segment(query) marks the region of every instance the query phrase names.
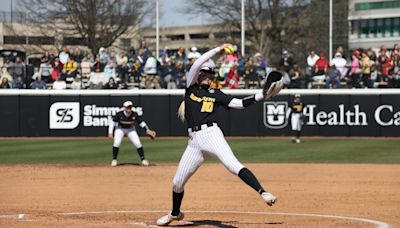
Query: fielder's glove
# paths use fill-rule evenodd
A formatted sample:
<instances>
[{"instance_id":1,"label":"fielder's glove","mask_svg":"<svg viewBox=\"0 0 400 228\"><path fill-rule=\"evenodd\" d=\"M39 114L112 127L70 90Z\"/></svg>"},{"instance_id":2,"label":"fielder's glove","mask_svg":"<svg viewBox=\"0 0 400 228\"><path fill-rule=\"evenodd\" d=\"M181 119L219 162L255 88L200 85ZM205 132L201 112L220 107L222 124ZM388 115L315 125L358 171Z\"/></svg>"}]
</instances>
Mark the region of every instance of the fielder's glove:
<instances>
[{"instance_id":1,"label":"fielder's glove","mask_svg":"<svg viewBox=\"0 0 400 228\"><path fill-rule=\"evenodd\" d=\"M154 140L156 137L156 132L152 130L147 130L146 132L149 137Z\"/></svg>"},{"instance_id":2,"label":"fielder's glove","mask_svg":"<svg viewBox=\"0 0 400 228\"><path fill-rule=\"evenodd\" d=\"M268 74L267 79L264 85L263 90L263 95L265 100L268 100L277 95L283 87L283 76L281 72L277 71L273 71Z\"/></svg>"}]
</instances>

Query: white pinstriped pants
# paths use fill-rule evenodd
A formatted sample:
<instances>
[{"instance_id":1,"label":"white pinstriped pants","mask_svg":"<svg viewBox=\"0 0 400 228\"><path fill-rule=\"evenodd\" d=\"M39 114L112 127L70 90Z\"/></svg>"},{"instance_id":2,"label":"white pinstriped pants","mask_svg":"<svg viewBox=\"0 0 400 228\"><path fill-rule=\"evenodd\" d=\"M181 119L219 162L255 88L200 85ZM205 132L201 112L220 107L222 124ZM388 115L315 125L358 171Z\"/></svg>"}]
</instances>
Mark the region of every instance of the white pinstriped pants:
<instances>
[{"instance_id":1,"label":"white pinstriped pants","mask_svg":"<svg viewBox=\"0 0 400 228\"><path fill-rule=\"evenodd\" d=\"M233 174L238 175L239 171L245 167L238 160L233 153L230 147L226 141L220 128L215 123L215 125L199 131L191 133L189 133L190 139L187 147L180 160L173 182L173 192L179 193L183 192L185 184L188 180L196 171L204 161L208 155L212 155L219 159L228 170Z\"/></svg>"},{"instance_id":2,"label":"white pinstriped pants","mask_svg":"<svg viewBox=\"0 0 400 228\"><path fill-rule=\"evenodd\" d=\"M137 149L138 148L142 147L141 143L135 127L124 129L126 128L117 128L114 133L114 141L113 146L119 148L120 145L125 134L127 136Z\"/></svg>"},{"instance_id":3,"label":"white pinstriped pants","mask_svg":"<svg viewBox=\"0 0 400 228\"><path fill-rule=\"evenodd\" d=\"M293 131L301 131L301 113L292 113L291 120L291 127Z\"/></svg>"}]
</instances>

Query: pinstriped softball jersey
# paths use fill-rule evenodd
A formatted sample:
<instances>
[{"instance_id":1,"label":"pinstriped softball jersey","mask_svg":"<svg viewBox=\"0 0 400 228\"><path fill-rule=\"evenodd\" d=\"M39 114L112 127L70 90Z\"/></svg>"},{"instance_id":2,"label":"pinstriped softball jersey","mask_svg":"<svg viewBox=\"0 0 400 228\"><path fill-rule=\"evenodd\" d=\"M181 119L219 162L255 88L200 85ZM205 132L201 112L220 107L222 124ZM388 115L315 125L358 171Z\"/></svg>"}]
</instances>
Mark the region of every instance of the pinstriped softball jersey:
<instances>
[{"instance_id":1,"label":"pinstriped softball jersey","mask_svg":"<svg viewBox=\"0 0 400 228\"><path fill-rule=\"evenodd\" d=\"M240 163L233 153L217 123L216 110L220 107L227 108L233 97L225 94L219 90L209 90L199 87L197 83L186 89L185 98L185 115L189 129L189 135L190 139L187 147L181 159L175 176L173 182L173 188L174 192L179 193L183 192L185 184L198 168L204 161L208 155L214 156L232 173L237 175L244 166Z\"/></svg>"}]
</instances>

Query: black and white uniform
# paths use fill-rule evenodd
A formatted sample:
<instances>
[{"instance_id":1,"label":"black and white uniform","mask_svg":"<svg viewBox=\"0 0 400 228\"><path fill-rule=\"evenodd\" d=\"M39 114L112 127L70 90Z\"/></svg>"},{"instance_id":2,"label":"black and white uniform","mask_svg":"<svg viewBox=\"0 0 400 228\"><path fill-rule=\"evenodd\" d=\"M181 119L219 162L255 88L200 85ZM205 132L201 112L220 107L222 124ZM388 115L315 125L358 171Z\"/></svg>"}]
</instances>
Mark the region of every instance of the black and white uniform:
<instances>
[{"instance_id":1,"label":"black and white uniform","mask_svg":"<svg viewBox=\"0 0 400 228\"><path fill-rule=\"evenodd\" d=\"M242 109L264 99L262 92L256 94L242 99L235 98L217 89L208 90L207 85L199 85L198 78L202 65L217 53L222 50L218 47L207 52L198 58L191 67L187 77L187 86L184 99L185 103L185 116L188 126L188 131L190 139L180 161L175 175L173 179L172 206L172 211L168 215L164 216L157 220L157 225L167 225L174 220L182 220L184 216L180 211L181 204L184 193L184 187L186 183L204 161L208 155L212 155L219 159L230 172L234 174L260 194L263 200L270 206L275 203L276 197L265 191L253 173L242 165L235 156L225 139L223 133L219 127L217 121L217 110L219 107L228 108Z\"/></svg>"},{"instance_id":2,"label":"black and white uniform","mask_svg":"<svg viewBox=\"0 0 400 228\"><path fill-rule=\"evenodd\" d=\"M108 132L110 134L114 133L113 132L114 126L115 128L114 137L114 141L113 146L118 148L121 144L123 137L126 135L135 146L137 148L141 148L142 146L138 135L136 129L135 124L138 123L140 127L144 128L147 126L146 124L141 118L138 114L138 113L132 110L132 112L130 115L124 111L119 111L116 115L112 117L112 121L110 121Z\"/></svg>"},{"instance_id":3,"label":"black and white uniform","mask_svg":"<svg viewBox=\"0 0 400 228\"><path fill-rule=\"evenodd\" d=\"M291 125L292 131L301 131L302 127L302 121L304 104L300 101L293 101L289 106L286 116L288 118L289 118L291 114Z\"/></svg>"},{"instance_id":4,"label":"black and white uniform","mask_svg":"<svg viewBox=\"0 0 400 228\"><path fill-rule=\"evenodd\" d=\"M180 193L184 191L184 187L186 183L204 161L208 155L212 155L219 159L230 172L236 175L245 167L240 163L233 153L217 123L217 107L242 109L264 98L261 92L250 97L245 101L226 94L218 89L213 89L209 90L201 87L197 84L197 78L202 64L221 50L219 48L215 48L202 55L193 65L190 70L187 79L187 86L184 99L185 103L185 118L187 122L189 135L190 139L187 147L181 158L176 174L173 180L173 192Z\"/></svg>"}]
</instances>

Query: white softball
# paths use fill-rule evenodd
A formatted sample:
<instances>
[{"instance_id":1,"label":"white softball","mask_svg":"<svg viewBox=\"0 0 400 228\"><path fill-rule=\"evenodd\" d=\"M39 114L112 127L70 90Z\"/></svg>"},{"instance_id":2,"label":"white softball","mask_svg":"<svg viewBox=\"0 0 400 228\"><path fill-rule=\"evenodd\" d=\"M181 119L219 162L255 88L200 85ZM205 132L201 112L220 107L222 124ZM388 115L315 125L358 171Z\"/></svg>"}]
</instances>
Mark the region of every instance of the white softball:
<instances>
[{"instance_id":1,"label":"white softball","mask_svg":"<svg viewBox=\"0 0 400 228\"><path fill-rule=\"evenodd\" d=\"M18 219L23 219L25 215L23 214L19 214L18 217Z\"/></svg>"}]
</instances>

